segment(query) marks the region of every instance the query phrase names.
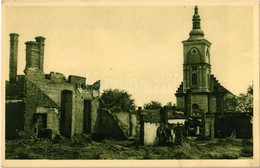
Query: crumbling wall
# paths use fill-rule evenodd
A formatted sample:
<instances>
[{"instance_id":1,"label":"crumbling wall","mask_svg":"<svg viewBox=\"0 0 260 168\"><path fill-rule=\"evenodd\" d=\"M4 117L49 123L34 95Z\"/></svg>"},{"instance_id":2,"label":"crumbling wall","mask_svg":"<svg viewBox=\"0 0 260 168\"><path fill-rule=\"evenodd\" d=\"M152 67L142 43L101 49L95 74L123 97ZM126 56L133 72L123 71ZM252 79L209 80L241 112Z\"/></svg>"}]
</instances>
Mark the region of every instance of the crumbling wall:
<instances>
[{"instance_id":1,"label":"crumbling wall","mask_svg":"<svg viewBox=\"0 0 260 168\"><path fill-rule=\"evenodd\" d=\"M30 96L32 94L34 98L38 101L42 102L42 100L38 100L37 93L39 92L43 94L54 104L61 107L61 96L62 91L66 90L72 92L72 96L71 123L71 130L70 137L72 137L76 134L83 134L83 126L84 104L84 100L91 100L91 132L95 132L94 129L96 123L97 115L97 110L99 106L99 90L89 90L85 89L79 90L77 89L78 83L74 80L75 83L71 83L65 82L64 75L57 73L52 73L46 76L46 79L39 78L31 75L27 77L30 84L26 88ZM30 102L34 104L37 102ZM79 77L76 78L79 79ZM86 78L81 78L84 79Z\"/></svg>"},{"instance_id":2,"label":"crumbling wall","mask_svg":"<svg viewBox=\"0 0 260 168\"><path fill-rule=\"evenodd\" d=\"M91 102L91 132L94 133L96 132L95 127L98 123L98 119L97 121L98 116L99 104L99 91L95 90L93 90L92 93L93 98Z\"/></svg>"},{"instance_id":3,"label":"crumbling wall","mask_svg":"<svg viewBox=\"0 0 260 168\"><path fill-rule=\"evenodd\" d=\"M136 136L137 132L136 129L137 131L137 120L136 113L134 112L129 111L131 112L120 111L122 112L118 112L112 113L115 115L119 122L120 127L121 127L127 136Z\"/></svg>"},{"instance_id":4,"label":"crumbling wall","mask_svg":"<svg viewBox=\"0 0 260 168\"><path fill-rule=\"evenodd\" d=\"M115 112L117 113L112 113L115 115L118 120L118 122L120 126L125 133L125 134L129 136L130 132L130 123L129 125L130 120L129 113L127 112Z\"/></svg>"},{"instance_id":5,"label":"crumbling wall","mask_svg":"<svg viewBox=\"0 0 260 168\"><path fill-rule=\"evenodd\" d=\"M5 93L5 112L6 134L6 138L9 139L13 139L18 137L19 136L19 132L24 129L24 111L25 107L24 98L24 75L20 75L19 77L18 75L18 80L19 81L15 80L15 83L11 83L8 81L6 81L6 85L5 86L6 88Z\"/></svg>"},{"instance_id":6,"label":"crumbling wall","mask_svg":"<svg viewBox=\"0 0 260 168\"><path fill-rule=\"evenodd\" d=\"M22 99L24 96L24 76L20 76L18 82L14 83L9 83L9 81L6 81L6 91L5 95L6 95L5 99L7 100L11 100Z\"/></svg>"},{"instance_id":7,"label":"crumbling wall","mask_svg":"<svg viewBox=\"0 0 260 168\"><path fill-rule=\"evenodd\" d=\"M24 129L24 111L25 105L23 101L21 100L14 100L10 101L6 100L5 109L5 130L6 138L9 139L14 139L18 137L19 136L19 132Z\"/></svg>"},{"instance_id":8,"label":"crumbling wall","mask_svg":"<svg viewBox=\"0 0 260 168\"><path fill-rule=\"evenodd\" d=\"M46 74L43 72L44 68L44 52L45 38L40 36L35 37L35 41L28 41L25 43L26 47L26 64L24 72L26 74L17 76L17 60L18 34L12 33L10 36L10 74L9 81L6 82L6 100L19 100L24 101L24 108L18 109L23 112L24 123L22 121L25 135L30 135L35 133L35 123L42 119L46 120L46 113L47 115L47 127L53 135L59 133L60 125L60 111L62 103L62 91L67 91L71 92L71 96L70 100L71 105L69 109L69 117L67 118L69 127L69 137L83 133L83 126L85 122L83 119L84 111L84 101L86 100L91 101L91 121L89 121L91 132L95 132L95 127L97 119L97 111L99 107L99 94L100 81L95 82L96 85L88 89L86 85L86 78L78 76L70 75L68 81L62 73L52 72L50 74ZM17 111L17 106L21 106L16 103L7 104L8 117L7 115L8 124L13 123L8 120L19 121L9 115ZM8 129L14 130L14 128L8 125ZM36 111L40 109L45 112ZM46 125L44 124L44 130ZM39 116L37 117L37 112Z\"/></svg>"},{"instance_id":9,"label":"crumbling wall","mask_svg":"<svg viewBox=\"0 0 260 168\"><path fill-rule=\"evenodd\" d=\"M93 134L93 138L98 140L106 138L120 140L126 140L127 138L127 137L122 129L118 123L119 122L113 113L106 109L100 109L98 113L97 124L95 129L97 133Z\"/></svg>"},{"instance_id":10,"label":"crumbling wall","mask_svg":"<svg viewBox=\"0 0 260 168\"><path fill-rule=\"evenodd\" d=\"M55 72L51 72L51 73L47 75L47 79L50 79L52 82L53 83L59 84L64 83L66 82L66 78L63 74Z\"/></svg>"},{"instance_id":11,"label":"crumbling wall","mask_svg":"<svg viewBox=\"0 0 260 168\"><path fill-rule=\"evenodd\" d=\"M140 143L146 145L154 145L156 142L157 130L160 124L161 116L159 110L143 110L140 115L140 139Z\"/></svg>"},{"instance_id":12,"label":"crumbling wall","mask_svg":"<svg viewBox=\"0 0 260 168\"><path fill-rule=\"evenodd\" d=\"M139 127L138 123L137 114L134 112L130 112L131 117L130 118L130 126L131 124L130 132L130 136L137 137L135 136L139 136Z\"/></svg>"},{"instance_id":13,"label":"crumbling wall","mask_svg":"<svg viewBox=\"0 0 260 168\"><path fill-rule=\"evenodd\" d=\"M74 130L75 134L79 134L83 133L83 112L84 108L83 103L84 105L84 98L83 100L82 95L76 93L74 97L73 103L74 102L72 105L74 107L72 107L74 114L75 112L73 123L75 126ZM75 123L74 121L75 119Z\"/></svg>"},{"instance_id":14,"label":"crumbling wall","mask_svg":"<svg viewBox=\"0 0 260 168\"><path fill-rule=\"evenodd\" d=\"M47 127L46 129L50 130L50 133L49 138L53 139L57 134L60 134L59 129L60 120L60 116L59 112L57 108L38 107L37 108L36 114L46 114L47 116ZM35 126L37 130L37 125L35 125Z\"/></svg>"},{"instance_id":15,"label":"crumbling wall","mask_svg":"<svg viewBox=\"0 0 260 168\"><path fill-rule=\"evenodd\" d=\"M94 99L93 96L92 97L93 93L92 91L84 91L80 92L76 90L74 93L75 93L74 101L73 106L73 110L75 113L75 134L81 134L85 131L83 131L84 118L83 120L84 112L84 102L85 100L89 100L91 102L90 106L91 110L90 118L91 116L91 132L95 132L94 129L96 122L97 116L97 112L99 105L98 94Z\"/></svg>"},{"instance_id":16,"label":"crumbling wall","mask_svg":"<svg viewBox=\"0 0 260 168\"><path fill-rule=\"evenodd\" d=\"M49 79L49 80L42 77L42 75L38 76L37 73L40 73L39 72L31 70L27 70L26 81L26 115L25 113L27 124L24 126L27 127L26 130L30 130L30 128L34 126L32 125L36 122L31 119L33 121L29 121L33 116L33 115L36 111L37 107L56 108L60 110L61 104L61 91L64 90L69 90L73 92L74 90L74 86L70 84L64 83L57 83L56 79L55 77L55 81ZM71 121L75 123L75 119ZM58 129L60 129L60 125L58 125ZM72 128L72 131L74 131L74 128ZM33 73L36 73L34 76ZM72 126L74 126L73 124L72 122ZM28 131L31 132L33 131Z\"/></svg>"},{"instance_id":17,"label":"crumbling wall","mask_svg":"<svg viewBox=\"0 0 260 168\"><path fill-rule=\"evenodd\" d=\"M41 91L45 93L50 99L58 105L60 106L61 102L61 91L64 90L69 90L73 92L75 90L73 85L65 83L61 84L52 83L51 81L46 80L44 81L39 81L36 83L37 82L33 82L39 87Z\"/></svg>"},{"instance_id":18,"label":"crumbling wall","mask_svg":"<svg viewBox=\"0 0 260 168\"><path fill-rule=\"evenodd\" d=\"M26 102L25 107L24 119L25 118L24 130L27 135L30 135L34 133L34 126L35 122L34 115L37 111L37 107L41 107L56 108L60 110L60 107L54 102L45 94L43 93L39 87L29 80L26 80L26 86L25 84L26 89L25 102Z\"/></svg>"},{"instance_id":19,"label":"crumbling wall","mask_svg":"<svg viewBox=\"0 0 260 168\"><path fill-rule=\"evenodd\" d=\"M94 129L96 122L97 116L97 112L99 105L99 91L97 90L87 90L86 88L82 88L80 91L78 88L81 81L84 84L85 77L71 76L70 75L67 83L62 83L63 79L65 82L65 78L62 74L56 73L55 74L51 73L53 75L50 75L50 81L43 84L41 83L39 84L42 90L54 101L58 104L60 104L61 98L61 91L64 90L68 90L72 91L73 96L72 97L72 125L71 136L74 136L76 134L81 134L84 132L83 130L84 102L86 100L90 100L91 102L91 132L95 132ZM56 76L54 81L53 82L54 77L51 77L52 76ZM80 84L80 88L84 86Z\"/></svg>"}]
</instances>

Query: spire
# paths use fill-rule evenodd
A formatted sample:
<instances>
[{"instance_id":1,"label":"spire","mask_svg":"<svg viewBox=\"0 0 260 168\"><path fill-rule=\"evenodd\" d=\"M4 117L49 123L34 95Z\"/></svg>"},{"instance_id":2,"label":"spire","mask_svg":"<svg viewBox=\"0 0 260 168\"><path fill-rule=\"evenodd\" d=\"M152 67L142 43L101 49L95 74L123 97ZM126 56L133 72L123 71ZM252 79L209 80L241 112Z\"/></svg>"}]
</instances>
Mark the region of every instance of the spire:
<instances>
[{"instance_id":1,"label":"spire","mask_svg":"<svg viewBox=\"0 0 260 168\"><path fill-rule=\"evenodd\" d=\"M192 21L193 21L193 29L200 29L200 20L201 20L199 15L198 12L198 8L199 7L195 6L194 13Z\"/></svg>"},{"instance_id":2,"label":"spire","mask_svg":"<svg viewBox=\"0 0 260 168\"><path fill-rule=\"evenodd\" d=\"M195 6L195 14L198 14L198 6Z\"/></svg>"},{"instance_id":3,"label":"spire","mask_svg":"<svg viewBox=\"0 0 260 168\"><path fill-rule=\"evenodd\" d=\"M204 33L201 29L200 25L200 21L201 21L200 17L198 13L198 8L196 5L194 9L194 14L192 19L193 25L192 30L189 35L190 35L190 39L189 37L190 40L195 40L204 39Z\"/></svg>"}]
</instances>

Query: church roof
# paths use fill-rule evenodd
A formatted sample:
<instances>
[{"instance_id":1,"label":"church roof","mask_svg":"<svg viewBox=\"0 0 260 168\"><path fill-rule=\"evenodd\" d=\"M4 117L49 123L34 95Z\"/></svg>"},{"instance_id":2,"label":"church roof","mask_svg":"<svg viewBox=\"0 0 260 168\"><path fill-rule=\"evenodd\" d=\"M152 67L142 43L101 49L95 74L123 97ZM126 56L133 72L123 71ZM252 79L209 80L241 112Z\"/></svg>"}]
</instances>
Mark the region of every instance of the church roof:
<instances>
[{"instance_id":1,"label":"church roof","mask_svg":"<svg viewBox=\"0 0 260 168\"><path fill-rule=\"evenodd\" d=\"M211 75L211 79L210 84L211 90L214 92L219 92L229 94L235 95L232 93L227 89L219 83L219 82L214 75Z\"/></svg>"},{"instance_id":2,"label":"church roof","mask_svg":"<svg viewBox=\"0 0 260 168\"><path fill-rule=\"evenodd\" d=\"M211 75L210 78L210 87L211 93L221 93L235 95L232 93L227 89L219 83L219 82L214 75ZM183 82L181 82L181 83L177 89L176 93L174 94L177 95L184 94L183 89Z\"/></svg>"}]
</instances>

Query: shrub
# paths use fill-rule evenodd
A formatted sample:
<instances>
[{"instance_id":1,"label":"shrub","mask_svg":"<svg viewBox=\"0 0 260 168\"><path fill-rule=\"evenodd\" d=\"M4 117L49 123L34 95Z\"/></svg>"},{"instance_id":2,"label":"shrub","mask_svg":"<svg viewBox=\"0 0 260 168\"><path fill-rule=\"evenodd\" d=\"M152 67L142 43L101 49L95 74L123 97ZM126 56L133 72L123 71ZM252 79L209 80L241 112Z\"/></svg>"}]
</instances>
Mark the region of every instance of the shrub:
<instances>
[{"instance_id":1,"label":"shrub","mask_svg":"<svg viewBox=\"0 0 260 168\"><path fill-rule=\"evenodd\" d=\"M253 144L252 140L248 139L243 139L242 141L243 145L252 145Z\"/></svg>"},{"instance_id":2,"label":"shrub","mask_svg":"<svg viewBox=\"0 0 260 168\"><path fill-rule=\"evenodd\" d=\"M152 152L148 149L146 149L144 154L143 159L152 159L152 157L150 153Z\"/></svg>"},{"instance_id":3,"label":"shrub","mask_svg":"<svg viewBox=\"0 0 260 168\"><path fill-rule=\"evenodd\" d=\"M246 157L252 157L253 155L253 147L246 147L248 148L244 147L241 151L241 156Z\"/></svg>"},{"instance_id":4,"label":"shrub","mask_svg":"<svg viewBox=\"0 0 260 168\"><path fill-rule=\"evenodd\" d=\"M101 153L99 152L94 152L91 157L91 159L101 159Z\"/></svg>"},{"instance_id":5,"label":"shrub","mask_svg":"<svg viewBox=\"0 0 260 168\"><path fill-rule=\"evenodd\" d=\"M19 159L30 159L28 151L25 150L21 148L16 151L17 153L18 160Z\"/></svg>"}]
</instances>

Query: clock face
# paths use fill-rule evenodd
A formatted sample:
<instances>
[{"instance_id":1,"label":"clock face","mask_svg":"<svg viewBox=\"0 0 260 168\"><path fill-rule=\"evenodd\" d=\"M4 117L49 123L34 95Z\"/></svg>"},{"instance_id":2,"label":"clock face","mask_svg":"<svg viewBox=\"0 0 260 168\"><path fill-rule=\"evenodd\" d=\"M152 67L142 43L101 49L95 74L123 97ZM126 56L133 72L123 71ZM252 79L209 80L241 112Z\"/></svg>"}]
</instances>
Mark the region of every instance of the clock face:
<instances>
[{"instance_id":1,"label":"clock face","mask_svg":"<svg viewBox=\"0 0 260 168\"><path fill-rule=\"evenodd\" d=\"M198 52L199 51L195 48L194 47L191 51L192 56L193 55L196 55Z\"/></svg>"}]
</instances>

